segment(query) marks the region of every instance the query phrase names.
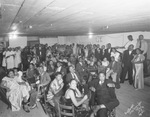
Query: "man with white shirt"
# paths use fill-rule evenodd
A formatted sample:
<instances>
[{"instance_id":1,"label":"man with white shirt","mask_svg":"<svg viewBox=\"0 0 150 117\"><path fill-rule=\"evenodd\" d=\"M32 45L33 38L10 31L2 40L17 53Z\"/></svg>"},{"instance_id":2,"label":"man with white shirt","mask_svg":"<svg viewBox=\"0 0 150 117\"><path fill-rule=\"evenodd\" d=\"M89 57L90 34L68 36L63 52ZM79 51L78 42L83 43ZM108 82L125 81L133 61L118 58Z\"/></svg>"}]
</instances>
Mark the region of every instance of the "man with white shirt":
<instances>
[{"instance_id":1,"label":"man with white shirt","mask_svg":"<svg viewBox=\"0 0 150 117\"><path fill-rule=\"evenodd\" d=\"M132 44L135 48L136 44L136 40L133 39L132 35L128 35L128 37L127 35L128 41L126 41L122 47L115 48L120 52L123 53L124 51L128 49L129 45L131 45Z\"/></svg>"},{"instance_id":2,"label":"man with white shirt","mask_svg":"<svg viewBox=\"0 0 150 117\"><path fill-rule=\"evenodd\" d=\"M143 35L139 35L139 39L138 39L136 44L136 48L140 48L142 52L142 53L145 57L144 66L144 73L147 73L147 65L146 61L147 57L148 45L146 41L144 40L144 36Z\"/></svg>"}]
</instances>

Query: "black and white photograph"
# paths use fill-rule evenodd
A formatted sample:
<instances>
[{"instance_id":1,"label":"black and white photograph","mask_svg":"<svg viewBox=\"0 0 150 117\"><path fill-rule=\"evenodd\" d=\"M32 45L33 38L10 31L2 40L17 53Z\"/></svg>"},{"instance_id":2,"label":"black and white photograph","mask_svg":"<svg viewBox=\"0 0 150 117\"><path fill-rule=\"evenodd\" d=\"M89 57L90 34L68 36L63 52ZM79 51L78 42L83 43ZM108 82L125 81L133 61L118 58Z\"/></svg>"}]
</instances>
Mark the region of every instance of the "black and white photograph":
<instances>
[{"instance_id":1,"label":"black and white photograph","mask_svg":"<svg viewBox=\"0 0 150 117\"><path fill-rule=\"evenodd\" d=\"M150 0L0 0L0 117L150 117Z\"/></svg>"}]
</instances>

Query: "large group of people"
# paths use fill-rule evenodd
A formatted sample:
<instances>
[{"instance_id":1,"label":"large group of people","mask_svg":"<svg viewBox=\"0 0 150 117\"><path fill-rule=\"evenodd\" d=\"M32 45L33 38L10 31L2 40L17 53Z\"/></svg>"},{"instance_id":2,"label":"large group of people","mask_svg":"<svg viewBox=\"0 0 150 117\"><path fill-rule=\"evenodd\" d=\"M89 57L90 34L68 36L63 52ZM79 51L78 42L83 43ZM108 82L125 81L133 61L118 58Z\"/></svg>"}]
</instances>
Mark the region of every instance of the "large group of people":
<instances>
[{"instance_id":1,"label":"large group of people","mask_svg":"<svg viewBox=\"0 0 150 117\"><path fill-rule=\"evenodd\" d=\"M67 104L72 104L77 107L82 106L87 110L96 105L96 109L94 109L93 113L98 116L103 117L108 117L107 113L112 110L119 105L119 101L115 93L115 88L120 88L120 83L124 83L125 79L128 78L129 84L134 86L135 89L144 89L144 73L146 70L144 63L146 58L147 50L148 47L143 35L140 35L136 47L132 43L133 40L132 35L128 36L129 42L126 43L125 46L119 48L124 48L125 51L122 53L118 51L118 47L112 47L110 42L105 47L105 45L93 44L95 45L89 44L85 46L80 44L75 44L65 45L55 44L51 46L40 44L30 47L28 46L23 49L19 47L13 48L8 48L4 49L3 53L3 57L2 66L7 74L7 76L1 78L1 87L6 88L7 90L7 97L11 103L13 112L20 109L23 103L24 110L28 112L36 106L36 102L39 98L39 96L42 91L42 87L48 87L47 99L50 104L55 108L58 115L59 109L59 104L61 97L65 98ZM128 45L128 48L125 47Z\"/></svg>"}]
</instances>

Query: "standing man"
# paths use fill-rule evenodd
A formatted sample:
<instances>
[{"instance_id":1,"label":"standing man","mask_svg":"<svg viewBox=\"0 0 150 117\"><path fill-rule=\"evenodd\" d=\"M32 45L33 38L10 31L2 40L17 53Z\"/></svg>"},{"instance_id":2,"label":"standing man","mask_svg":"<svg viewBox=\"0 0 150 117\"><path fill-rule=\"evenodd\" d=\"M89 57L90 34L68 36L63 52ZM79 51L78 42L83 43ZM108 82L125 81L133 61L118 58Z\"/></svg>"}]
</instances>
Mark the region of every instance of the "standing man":
<instances>
[{"instance_id":1,"label":"standing man","mask_svg":"<svg viewBox=\"0 0 150 117\"><path fill-rule=\"evenodd\" d=\"M128 74L129 84L131 84L132 86L133 82L133 76L132 78L133 74L132 76L133 72L132 74L133 68L132 62L131 62L134 56L134 52L133 51L134 45L130 44L132 45L129 45L128 49L124 51L123 56L122 63L123 69L122 73L121 82L119 83L124 83L127 72Z\"/></svg>"},{"instance_id":2,"label":"standing man","mask_svg":"<svg viewBox=\"0 0 150 117\"><path fill-rule=\"evenodd\" d=\"M111 43L108 43L107 45L107 49L105 49L105 56L103 57L107 58L107 59L110 63L111 59L111 51L112 53Z\"/></svg>"},{"instance_id":3,"label":"standing man","mask_svg":"<svg viewBox=\"0 0 150 117\"><path fill-rule=\"evenodd\" d=\"M128 41L124 43L125 44L121 47L116 47L117 51L121 52L122 53L126 50L128 49L129 45L131 45L132 44L135 48L136 44L136 41L134 40L132 35L128 35L127 37Z\"/></svg>"},{"instance_id":4,"label":"standing man","mask_svg":"<svg viewBox=\"0 0 150 117\"><path fill-rule=\"evenodd\" d=\"M148 45L146 41L144 40L144 36L143 35L139 35L139 39L137 41L136 48L140 48L142 52L142 53L145 57L144 64L143 62L144 66L144 73L147 73L147 65L146 61L147 57Z\"/></svg>"},{"instance_id":5,"label":"standing man","mask_svg":"<svg viewBox=\"0 0 150 117\"><path fill-rule=\"evenodd\" d=\"M2 66L3 54L4 43L2 42L0 42L0 66Z\"/></svg>"},{"instance_id":6,"label":"standing man","mask_svg":"<svg viewBox=\"0 0 150 117\"><path fill-rule=\"evenodd\" d=\"M100 60L103 61L105 54L105 45L102 45L100 51Z\"/></svg>"}]
</instances>

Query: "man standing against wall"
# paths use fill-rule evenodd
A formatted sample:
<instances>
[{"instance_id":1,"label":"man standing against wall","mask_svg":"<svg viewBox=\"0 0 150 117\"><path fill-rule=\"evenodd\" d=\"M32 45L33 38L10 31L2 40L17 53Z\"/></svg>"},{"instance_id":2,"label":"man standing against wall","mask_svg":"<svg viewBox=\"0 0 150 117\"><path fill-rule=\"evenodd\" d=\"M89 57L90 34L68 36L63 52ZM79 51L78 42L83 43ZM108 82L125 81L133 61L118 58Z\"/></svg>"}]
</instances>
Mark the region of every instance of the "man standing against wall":
<instances>
[{"instance_id":1,"label":"man standing against wall","mask_svg":"<svg viewBox=\"0 0 150 117\"><path fill-rule=\"evenodd\" d=\"M144 64L144 73L147 73L147 65L146 61L147 57L148 45L148 43L144 40L144 36L143 35L139 35L139 39L137 41L136 48L140 48L142 52L142 53L145 57L145 60L143 64Z\"/></svg>"}]
</instances>

